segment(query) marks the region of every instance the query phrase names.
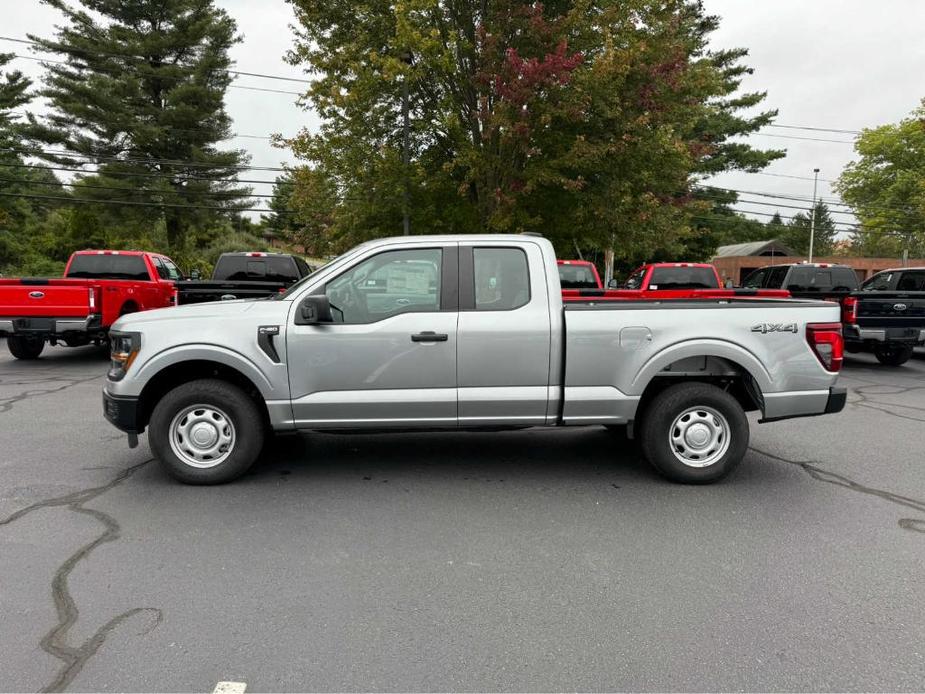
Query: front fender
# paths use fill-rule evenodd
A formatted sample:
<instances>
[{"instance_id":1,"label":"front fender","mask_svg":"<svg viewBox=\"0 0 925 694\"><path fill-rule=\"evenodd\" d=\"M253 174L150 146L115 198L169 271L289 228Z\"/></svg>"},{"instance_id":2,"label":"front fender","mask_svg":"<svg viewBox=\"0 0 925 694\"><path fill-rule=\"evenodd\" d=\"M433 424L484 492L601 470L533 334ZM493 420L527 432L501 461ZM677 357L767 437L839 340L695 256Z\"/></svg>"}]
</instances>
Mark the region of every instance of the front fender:
<instances>
[{"instance_id":1,"label":"front fender","mask_svg":"<svg viewBox=\"0 0 925 694\"><path fill-rule=\"evenodd\" d=\"M119 383L118 395L139 395L149 381L166 368L180 363L194 361L212 361L236 370L248 378L260 392L265 400L273 400L288 399L288 379L284 383L274 383L272 378L256 363L244 354L220 345L205 343L172 346L157 353L142 363L138 369L128 378Z\"/></svg>"}]
</instances>

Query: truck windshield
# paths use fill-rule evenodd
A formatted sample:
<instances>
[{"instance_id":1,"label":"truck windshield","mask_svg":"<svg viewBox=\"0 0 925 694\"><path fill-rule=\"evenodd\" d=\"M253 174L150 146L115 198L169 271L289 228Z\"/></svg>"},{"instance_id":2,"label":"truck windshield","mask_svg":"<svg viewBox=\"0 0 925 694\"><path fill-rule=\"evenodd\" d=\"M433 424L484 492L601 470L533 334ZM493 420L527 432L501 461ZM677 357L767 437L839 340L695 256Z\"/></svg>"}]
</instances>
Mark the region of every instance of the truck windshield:
<instances>
[{"instance_id":1,"label":"truck windshield","mask_svg":"<svg viewBox=\"0 0 925 694\"><path fill-rule=\"evenodd\" d=\"M649 283L649 289L713 289L719 287L715 272L710 267L658 267L653 270Z\"/></svg>"},{"instance_id":2,"label":"truck windshield","mask_svg":"<svg viewBox=\"0 0 925 694\"><path fill-rule=\"evenodd\" d=\"M561 287L564 289L596 289L600 287L590 267L583 265L568 265L560 264L558 267Z\"/></svg>"},{"instance_id":3,"label":"truck windshield","mask_svg":"<svg viewBox=\"0 0 925 694\"><path fill-rule=\"evenodd\" d=\"M150 279L147 267L142 256L138 255L104 254L82 254L74 256L66 274L67 278L114 279L146 281Z\"/></svg>"},{"instance_id":4,"label":"truck windshield","mask_svg":"<svg viewBox=\"0 0 925 694\"><path fill-rule=\"evenodd\" d=\"M299 273L293 258L285 256L258 256L235 255L220 257L214 269L212 279L217 280L242 281L260 281L289 283L299 278Z\"/></svg>"}]
</instances>

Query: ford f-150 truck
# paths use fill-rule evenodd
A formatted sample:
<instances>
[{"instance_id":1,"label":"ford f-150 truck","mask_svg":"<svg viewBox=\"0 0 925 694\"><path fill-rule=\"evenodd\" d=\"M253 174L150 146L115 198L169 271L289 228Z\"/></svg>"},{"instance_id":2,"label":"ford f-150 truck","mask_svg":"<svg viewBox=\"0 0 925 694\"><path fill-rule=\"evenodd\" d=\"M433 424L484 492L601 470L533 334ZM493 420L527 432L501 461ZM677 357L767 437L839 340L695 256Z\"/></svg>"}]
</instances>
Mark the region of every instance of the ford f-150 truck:
<instances>
[{"instance_id":1,"label":"ford f-150 truck","mask_svg":"<svg viewBox=\"0 0 925 694\"><path fill-rule=\"evenodd\" d=\"M848 352L872 352L881 363L891 366L903 365L911 356L915 345L922 344L925 339L925 294L915 288L921 286L916 269L890 270L882 272L868 279L859 292L857 276L853 268L847 265L802 263L769 266L756 270L746 280L743 286L753 288L785 288L795 297L824 299L841 304L845 347Z\"/></svg>"},{"instance_id":2,"label":"ford f-150 truck","mask_svg":"<svg viewBox=\"0 0 925 694\"><path fill-rule=\"evenodd\" d=\"M0 335L6 335L9 350L17 359L37 359L40 355L46 342L62 342L69 346L79 346L104 341L110 326L120 315L175 305L175 282L181 276L174 262L161 254L133 251L87 250L73 253L66 266L63 278L0 279Z\"/></svg>"},{"instance_id":3,"label":"ford f-150 truck","mask_svg":"<svg viewBox=\"0 0 925 694\"><path fill-rule=\"evenodd\" d=\"M785 298L791 296L787 290L761 289L723 289L717 270L713 265L700 263L653 263L644 265L636 269L621 287L617 280L610 280L610 289L605 289L594 265L587 261L557 260L563 298L567 302L594 297L603 300L647 299L652 300L698 298L729 298L737 296L755 296Z\"/></svg>"},{"instance_id":4,"label":"ford f-150 truck","mask_svg":"<svg viewBox=\"0 0 925 694\"><path fill-rule=\"evenodd\" d=\"M881 271L864 282L860 290L843 299L843 319L847 351L872 351L880 362L887 365L898 366L909 360L915 346L925 345L925 268L898 268Z\"/></svg>"},{"instance_id":5,"label":"ford f-150 truck","mask_svg":"<svg viewBox=\"0 0 925 694\"><path fill-rule=\"evenodd\" d=\"M279 293L310 273L312 268L301 258L287 254L260 252L234 252L221 254L214 267L211 280L185 280L177 283L179 305L212 301L257 298L265 298Z\"/></svg>"},{"instance_id":6,"label":"ford f-150 truck","mask_svg":"<svg viewBox=\"0 0 925 694\"><path fill-rule=\"evenodd\" d=\"M460 235L380 239L360 245L271 300L217 302L124 316L111 331L112 363L103 392L103 414L137 446L138 434L147 430L151 451L173 477L191 484L226 482L244 473L259 456L267 430L484 429L590 425L629 426L649 461L669 479L691 483L712 482L729 473L745 456L750 431L746 411L758 411L763 421L839 412L845 404L846 389L835 384L844 353L838 307L830 303L784 299L715 299L653 302L634 300L563 304L554 248L545 238L522 235Z\"/></svg>"}]
</instances>

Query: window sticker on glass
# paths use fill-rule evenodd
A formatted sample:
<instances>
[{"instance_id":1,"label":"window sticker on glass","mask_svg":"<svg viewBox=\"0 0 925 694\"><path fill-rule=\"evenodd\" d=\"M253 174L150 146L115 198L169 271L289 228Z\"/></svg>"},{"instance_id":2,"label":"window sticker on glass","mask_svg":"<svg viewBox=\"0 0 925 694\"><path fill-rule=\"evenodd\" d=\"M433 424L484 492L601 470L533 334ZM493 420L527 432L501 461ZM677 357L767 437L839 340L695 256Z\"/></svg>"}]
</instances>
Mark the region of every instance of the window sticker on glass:
<instances>
[{"instance_id":1,"label":"window sticker on glass","mask_svg":"<svg viewBox=\"0 0 925 694\"><path fill-rule=\"evenodd\" d=\"M425 294L429 293L431 278L433 274L432 270L426 267L418 267L399 266L388 268L386 293L415 294Z\"/></svg>"}]
</instances>

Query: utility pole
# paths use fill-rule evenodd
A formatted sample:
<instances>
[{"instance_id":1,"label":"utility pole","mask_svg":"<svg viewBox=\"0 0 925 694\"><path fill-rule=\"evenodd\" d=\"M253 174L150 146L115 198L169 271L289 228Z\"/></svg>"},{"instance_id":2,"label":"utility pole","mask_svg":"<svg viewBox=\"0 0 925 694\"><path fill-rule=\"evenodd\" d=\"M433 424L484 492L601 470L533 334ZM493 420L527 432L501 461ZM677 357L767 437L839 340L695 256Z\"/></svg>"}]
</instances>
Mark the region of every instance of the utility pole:
<instances>
[{"instance_id":1,"label":"utility pole","mask_svg":"<svg viewBox=\"0 0 925 694\"><path fill-rule=\"evenodd\" d=\"M402 107L403 129L403 142L402 151L404 184L403 197L403 232L406 236L410 234L410 219L409 215L410 197L410 143L409 90L408 84L410 69L412 63L412 55L410 51L402 53L402 60L410 68L402 77Z\"/></svg>"},{"instance_id":2,"label":"utility pole","mask_svg":"<svg viewBox=\"0 0 925 694\"><path fill-rule=\"evenodd\" d=\"M812 264L813 258L814 236L814 231L816 215L816 201L817 187L819 168L814 168L814 184L812 200L811 223L809 247L808 262Z\"/></svg>"}]
</instances>

